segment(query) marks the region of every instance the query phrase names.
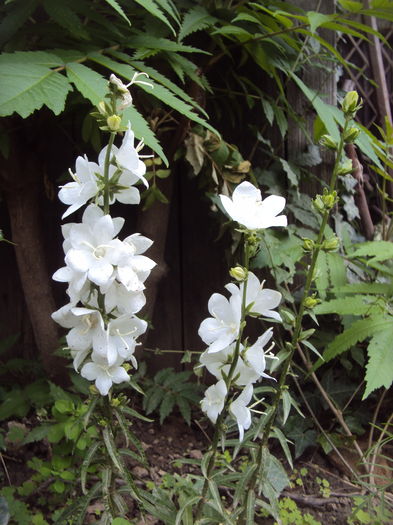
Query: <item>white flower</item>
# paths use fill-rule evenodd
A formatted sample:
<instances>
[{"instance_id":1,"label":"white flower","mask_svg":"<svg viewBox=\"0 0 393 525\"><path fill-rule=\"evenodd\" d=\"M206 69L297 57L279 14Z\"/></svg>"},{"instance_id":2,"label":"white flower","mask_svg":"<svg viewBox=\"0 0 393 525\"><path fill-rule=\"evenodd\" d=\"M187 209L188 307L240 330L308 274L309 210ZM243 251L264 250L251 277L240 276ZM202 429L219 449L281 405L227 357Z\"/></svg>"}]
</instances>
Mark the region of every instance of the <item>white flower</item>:
<instances>
[{"instance_id":1,"label":"white flower","mask_svg":"<svg viewBox=\"0 0 393 525\"><path fill-rule=\"evenodd\" d=\"M272 337L273 333L273 329L269 328L264 334L259 337L255 343L251 347L247 348L243 356L245 364L253 369L258 376L258 377L264 377L272 379L269 375L264 372L266 366L266 362L264 349L265 345L269 342Z\"/></svg>"},{"instance_id":2,"label":"white flower","mask_svg":"<svg viewBox=\"0 0 393 525\"><path fill-rule=\"evenodd\" d=\"M66 184L62 186L59 192L59 199L65 204L70 206L62 216L63 219L77 210L97 194L98 190L96 172L100 170L96 163L89 162L86 156L84 157L79 156L76 161L76 167L75 174L70 171L70 173L74 181Z\"/></svg>"},{"instance_id":3,"label":"white flower","mask_svg":"<svg viewBox=\"0 0 393 525\"><path fill-rule=\"evenodd\" d=\"M241 442L244 437L244 430L246 430L250 427L251 423L251 414L250 409L246 407L250 401L252 397L253 392L253 388L252 384L248 384L244 389L240 395L230 404L229 411L236 420L238 426L239 432L239 441Z\"/></svg>"},{"instance_id":4,"label":"white flower","mask_svg":"<svg viewBox=\"0 0 393 525\"><path fill-rule=\"evenodd\" d=\"M226 348L218 352L213 353L209 353L209 351L205 351L200 357L201 364L207 368L209 372L215 376L219 380L224 379L224 375L228 376L233 358L235 347L235 342ZM241 386L257 381L259 379L260 375L253 367L246 364L240 355L239 356L233 376L235 384ZM242 351L243 347L242 344L240 350Z\"/></svg>"},{"instance_id":5,"label":"white flower","mask_svg":"<svg viewBox=\"0 0 393 525\"><path fill-rule=\"evenodd\" d=\"M124 285L127 290L135 292L141 291L141 285L146 280L155 264L150 258L142 255L152 244L151 240L139 234L134 234L124 239L124 249L121 257L118 262L116 277Z\"/></svg>"},{"instance_id":6,"label":"white flower","mask_svg":"<svg viewBox=\"0 0 393 525\"><path fill-rule=\"evenodd\" d=\"M225 400L227 393L227 388L224 380L220 380L216 384L209 387L205 392L205 396L201 402L201 409L208 417L212 422L212 423L216 423L218 415L221 413L224 407Z\"/></svg>"},{"instance_id":7,"label":"white flower","mask_svg":"<svg viewBox=\"0 0 393 525\"><path fill-rule=\"evenodd\" d=\"M255 313L265 317L272 318L282 322L281 316L276 312L273 309L277 307L281 301L282 297L281 293L271 289L264 289L262 284L259 280L252 272L248 272L247 288L246 295L246 307L252 305L251 309L251 313ZM233 296L238 295L242 298L243 294L244 283L240 283L240 287L233 283L230 283L225 287Z\"/></svg>"},{"instance_id":8,"label":"white flower","mask_svg":"<svg viewBox=\"0 0 393 525\"><path fill-rule=\"evenodd\" d=\"M111 151L111 162L114 162L115 166L111 165L112 170L120 169L121 173L118 184L128 187L129 185L134 184L139 180L142 181L145 186L148 187L148 182L144 176L146 172L146 164L140 159L139 152L143 146L143 142L140 142L135 148L134 144L135 136L129 124L128 129L125 134L120 149L116 146L112 146ZM107 148L107 146L100 152L99 159L100 166L104 166ZM120 194L116 194L116 199L123 203L127 198L125 195L127 190L121 190Z\"/></svg>"},{"instance_id":9,"label":"white flower","mask_svg":"<svg viewBox=\"0 0 393 525\"><path fill-rule=\"evenodd\" d=\"M106 360L109 366L112 366L120 357L124 360L130 360L135 369L138 363L133 355L136 347L136 338L147 330L147 322L134 316L124 315L109 321L106 329L98 334L94 341L93 348L93 358L97 355L101 358Z\"/></svg>"},{"instance_id":10,"label":"white flower","mask_svg":"<svg viewBox=\"0 0 393 525\"><path fill-rule=\"evenodd\" d=\"M91 381L95 381L95 386L103 396L107 395L113 384L119 384L123 382L129 381L129 376L124 368L121 366L122 362L121 358L111 366L103 359L97 355L93 356L93 361L87 363L81 368L81 376Z\"/></svg>"},{"instance_id":11,"label":"white flower","mask_svg":"<svg viewBox=\"0 0 393 525\"><path fill-rule=\"evenodd\" d=\"M229 346L238 336L240 327L241 311L241 300L239 295L232 296L229 300L221 294L214 293L209 300L208 305L208 309L212 316L204 320L199 327L198 334L205 343L209 345L208 352L217 352Z\"/></svg>"},{"instance_id":12,"label":"white flower","mask_svg":"<svg viewBox=\"0 0 393 525\"><path fill-rule=\"evenodd\" d=\"M146 171L146 167L144 163L140 161L139 171L133 172L124 169L118 165L110 164L108 173L110 194L110 204L113 204L116 200L124 204L140 204L140 194L138 189L133 185L142 179L147 184L143 176ZM101 151L98 158L100 173L103 177L104 171L106 154L108 146L105 146ZM111 158L114 159L119 150L116 146L112 146L111 151ZM102 195L97 202L102 205L103 201Z\"/></svg>"},{"instance_id":13,"label":"white flower","mask_svg":"<svg viewBox=\"0 0 393 525\"><path fill-rule=\"evenodd\" d=\"M236 187L232 195L232 199L224 195L220 195L221 202L227 213L232 219L250 230L264 229L273 226L287 226L287 220L286 216L282 215L277 216L283 209L285 205L285 198L271 195L262 201L261 191L246 180Z\"/></svg>"},{"instance_id":14,"label":"white flower","mask_svg":"<svg viewBox=\"0 0 393 525\"><path fill-rule=\"evenodd\" d=\"M115 310L122 314L134 314L142 309L146 302L145 294L143 293L144 285L139 281L139 289L133 291L127 290L125 286L115 280L105 290L104 300L106 312L111 312Z\"/></svg>"},{"instance_id":15,"label":"white flower","mask_svg":"<svg viewBox=\"0 0 393 525\"><path fill-rule=\"evenodd\" d=\"M113 272L124 249L123 244L119 239L114 239L124 223L124 219L113 219L108 215L104 215L102 211L96 206L92 204L85 211L83 217L82 224L72 223L67 231L68 235L65 240L64 244L66 251L65 261L67 265L74 272L81 274L85 274L88 279L99 286L106 285L114 278Z\"/></svg>"}]
</instances>

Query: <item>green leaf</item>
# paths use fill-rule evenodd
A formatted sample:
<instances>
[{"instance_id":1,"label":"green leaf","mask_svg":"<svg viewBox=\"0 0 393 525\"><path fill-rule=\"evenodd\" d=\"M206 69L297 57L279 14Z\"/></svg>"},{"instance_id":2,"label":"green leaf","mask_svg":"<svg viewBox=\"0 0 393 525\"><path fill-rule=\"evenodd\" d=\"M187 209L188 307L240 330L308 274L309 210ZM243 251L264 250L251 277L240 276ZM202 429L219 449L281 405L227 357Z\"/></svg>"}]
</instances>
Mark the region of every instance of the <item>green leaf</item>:
<instances>
[{"instance_id":1,"label":"green leaf","mask_svg":"<svg viewBox=\"0 0 393 525\"><path fill-rule=\"evenodd\" d=\"M362 9L363 7L363 2L352 0L338 0L338 3L345 9L351 12L356 12Z\"/></svg>"},{"instance_id":2,"label":"green leaf","mask_svg":"<svg viewBox=\"0 0 393 525\"><path fill-rule=\"evenodd\" d=\"M132 523L126 519L122 518L116 518L112 521L112 525L132 525Z\"/></svg>"},{"instance_id":3,"label":"green leaf","mask_svg":"<svg viewBox=\"0 0 393 525\"><path fill-rule=\"evenodd\" d=\"M369 262L383 261L389 259L393 259L393 242L385 241L371 241L363 243L356 248L349 256L351 258L365 256L369 256L373 258Z\"/></svg>"},{"instance_id":4,"label":"green leaf","mask_svg":"<svg viewBox=\"0 0 393 525\"><path fill-rule=\"evenodd\" d=\"M83 461L81 467L81 475L80 473L81 481L81 488L84 495L88 493L86 489L86 482L88 470L89 466L95 455L97 451L101 444L97 441L92 444L86 453Z\"/></svg>"},{"instance_id":5,"label":"green leaf","mask_svg":"<svg viewBox=\"0 0 393 525\"><path fill-rule=\"evenodd\" d=\"M89 40L90 36L78 15L65 3L60 1L53 2L52 0L44 0L43 6L49 17L61 27L67 30L70 34L79 39Z\"/></svg>"},{"instance_id":6,"label":"green leaf","mask_svg":"<svg viewBox=\"0 0 393 525\"><path fill-rule=\"evenodd\" d=\"M372 391L383 386L387 389L390 388L393 381L393 368L392 364L393 360L393 348L392 344L393 324L393 318L391 318L391 323L387 326L385 330L375 334L372 338L367 349L369 360L366 366L366 374L365 378L366 382L366 388L363 397L364 400Z\"/></svg>"},{"instance_id":7,"label":"green leaf","mask_svg":"<svg viewBox=\"0 0 393 525\"><path fill-rule=\"evenodd\" d=\"M255 507L255 500L256 498L254 490L250 489L249 489L247 494L246 507L246 523L250 524L254 523Z\"/></svg>"},{"instance_id":8,"label":"green leaf","mask_svg":"<svg viewBox=\"0 0 393 525\"><path fill-rule=\"evenodd\" d=\"M4 54L0 56L0 73L2 80L2 88L0 92L0 116L8 116L15 112L25 118L35 111L45 105L57 115L64 109L66 98L71 87L67 79L59 73L37 62L51 61L49 54L40 52L40 57L47 57L47 60L32 56L37 53L22 53ZM32 57L33 64L28 62L27 55Z\"/></svg>"},{"instance_id":9,"label":"green leaf","mask_svg":"<svg viewBox=\"0 0 393 525\"><path fill-rule=\"evenodd\" d=\"M86 98L91 101L93 105L97 105L104 97L107 92L108 82L101 75L84 65L76 62L71 62L66 65L66 72L69 79L75 86L80 93Z\"/></svg>"},{"instance_id":10,"label":"green leaf","mask_svg":"<svg viewBox=\"0 0 393 525\"><path fill-rule=\"evenodd\" d=\"M143 139L146 145L150 147L154 151L155 151L164 162L167 167L169 164L168 160L163 150L154 133L150 128L146 120L142 116L133 106L132 106L125 109L123 113L123 118L126 124L128 121L131 123L132 129L138 139Z\"/></svg>"},{"instance_id":11,"label":"green leaf","mask_svg":"<svg viewBox=\"0 0 393 525\"><path fill-rule=\"evenodd\" d=\"M349 349L357 343L362 341L369 337L373 336L379 332L386 330L392 326L392 316L374 315L374 316L354 322L349 328L339 335L328 345L323 354L324 361L327 362ZM320 366L323 362L319 360L314 367L314 370Z\"/></svg>"},{"instance_id":12,"label":"green leaf","mask_svg":"<svg viewBox=\"0 0 393 525\"><path fill-rule=\"evenodd\" d=\"M181 525L182 521L183 515L187 509L200 501L200 496L193 496L186 500L181 506L176 516L175 524L173 525Z\"/></svg>"},{"instance_id":13,"label":"green leaf","mask_svg":"<svg viewBox=\"0 0 393 525\"><path fill-rule=\"evenodd\" d=\"M11 38L16 32L28 19L35 9L37 4L37 0L25 0L27 1L17 3L4 17L0 25L0 47Z\"/></svg>"},{"instance_id":14,"label":"green leaf","mask_svg":"<svg viewBox=\"0 0 393 525\"><path fill-rule=\"evenodd\" d=\"M129 19L122 8L118 3L117 0L105 0L116 12L126 20L129 25L131 25L131 23Z\"/></svg>"},{"instance_id":15,"label":"green leaf","mask_svg":"<svg viewBox=\"0 0 393 525\"><path fill-rule=\"evenodd\" d=\"M362 295L358 295L349 297L345 297L324 302L318 305L314 308L314 312L318 315L323 314L330 314L335 313L341 315L361 315L370 314L372 310L378 309L380 312L380 307L376 302L376 298L372 296Z\"/></svg>"},{"instance_id":16,"label":"green leaf","mask_svg":"<svg viewBox=\"0 0 393 525\"><path fill-rule=\"evenodd\" d=\"M155 17L162 21L162 22L170 28L174 35L176 34L176 33L173 27L161 10L154 1L155 0L133 0L140 5L149 12Z\"/></svg>"},{"instance_id":17,"label":"green leaf","mask_svg":"<svg viewBox=\"0 0 393 525\"><path fill-rule=\"evenodd\" d=\"M213 17L201 6L193 6L184 16L182 24L180 30L178 34L178 40L181 41L189 35L195 32L200 30L205 29L215 23L217 19Z\"/></svg>"},{"instance_id":18,"label":"green leaf","mask_svg":"<svg viewBox=\"0 0 393 525\"><path fill-rule=\"evenodd\" d=\"M327 15L322 13L310 11L306 13L306 16L310 25L310 29L312 33L315 33L316 29L317 29L324 24L331 21L335 19L335 15Z\"/></svg>"}]
</instances>

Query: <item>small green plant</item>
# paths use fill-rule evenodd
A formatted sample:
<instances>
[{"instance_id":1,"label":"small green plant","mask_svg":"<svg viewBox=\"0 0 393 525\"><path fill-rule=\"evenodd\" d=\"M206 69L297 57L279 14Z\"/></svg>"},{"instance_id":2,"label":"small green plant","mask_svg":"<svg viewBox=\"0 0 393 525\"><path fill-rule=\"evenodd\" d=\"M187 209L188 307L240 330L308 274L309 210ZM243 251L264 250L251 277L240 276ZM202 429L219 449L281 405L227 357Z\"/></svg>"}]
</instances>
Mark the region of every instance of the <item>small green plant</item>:
<instances>
[{"instance_id":1,"label":"small green plant","mask_svg":"<svg viewBox=\"0 0 393 525\"><path fill-rule=\"evenodd\" d=\"M311 514L307 513L303 513L298 507L295 501L294 501L286 497L281 499L278 504L279 506L279 513L280 521L281 525L288 525L292 524L297 525L322 525L319 521L315 520ZM274 525L279 525L276 521Z\"/></svg>"},{"instance_id":2,"label":"small green plant","mask_svg":"<svg viewBox=\"0 0 393 525\"><path fill-rule=\"evenodd\" d=\"M191 372L187 371L179 372L175 372L173 368L166 368L161 370L155 375L153 380L146 379L146 394L143 400L143 407L147 415L151 414L156 409L159 413L161 424L174 409L177 406L184 420L190 425L191 419L191 407L199 402L200 398L200 386L194 383L188 382Z\"/></svg>"},{"instance_id":3,"label":"small green plant","mask_svg":"<svg viewBox=\"0 0 393 525\"><path fill-rule=\"evenodd\" d=\"M324 478L316 477L316 481L318 484L320 493L323 498L329 498L331 494L331 490L329 481L328 480Z\"/></svg>"}]
</instances>

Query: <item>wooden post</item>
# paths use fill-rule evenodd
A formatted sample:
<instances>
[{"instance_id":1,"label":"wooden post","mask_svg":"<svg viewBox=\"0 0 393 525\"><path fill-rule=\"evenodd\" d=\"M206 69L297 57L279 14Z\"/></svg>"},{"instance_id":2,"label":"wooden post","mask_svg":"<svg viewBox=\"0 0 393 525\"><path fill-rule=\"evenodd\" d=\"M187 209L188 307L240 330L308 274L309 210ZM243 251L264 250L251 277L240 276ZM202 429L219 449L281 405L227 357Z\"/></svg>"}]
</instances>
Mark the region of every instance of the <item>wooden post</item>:
<instances>
[{"instance_id":1,"label":"wooden post","mask_svg":"<svg viewBox=\"0 0 393 525\"><path fill-rule=\"evenodd\" d=\"M331 70L332 62L327 63L319 60L318 61L327 68L315 67L310 67L305 70L302 76L303 82L311 89L317 93L326 102L330 104L336 104L336 80L334 70ZM313 196L320 190L320 180L328 181L330 178L333 160L331 152L321 151L322 160L322 164L310 170L310 177L303 182L300 190ZM302 95L297 86L291 83L289 89L288 98L291 105L296 113L304 118L304 124L305 128L312 137L313 133L313 125L315 113L309 101ZM307 144L309 143L300 127L295 124L289 126L288 137L288 154L289 160L293 160L300 154L306 151ZM293 3L307 11L318 11L325 14L330 14L335 12L335 0L297 0ZM332 46L336 45L334 31L321 30L321 36Z\"/></svg>"}]
</instances>

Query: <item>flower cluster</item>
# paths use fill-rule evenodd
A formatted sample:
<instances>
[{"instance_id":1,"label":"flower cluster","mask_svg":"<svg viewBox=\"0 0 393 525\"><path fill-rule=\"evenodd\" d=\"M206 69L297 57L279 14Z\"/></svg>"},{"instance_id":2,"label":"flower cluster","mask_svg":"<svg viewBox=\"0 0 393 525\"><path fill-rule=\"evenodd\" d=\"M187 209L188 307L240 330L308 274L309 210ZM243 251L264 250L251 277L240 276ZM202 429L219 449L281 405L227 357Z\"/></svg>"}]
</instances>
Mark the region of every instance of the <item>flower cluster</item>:
<instances>
[{"instance_id":1,"label":"flower cluster","mask_svg":"<svg viewBox=\"0 0 393 525\"><path fill-rule=\"evenodd\" d=\"M238 425L240 440L243 441L244 433L251 425L251 412L249 406L253 393L253 384L264 377L270 378L265 372L266 366L266 357L272 357L270 351L273 345L268 346L273 334L273 329L269 328L251 345L247 342L241 343L242 331L246 316L261 317L281 321L279 313L275 310L281 302L281 294L277 291L265 288L256 276L246 268L237 267L231 273L232 277L240 276L241 284L229 283L225 287L230 294L229 299L218 293L213 294L208 303L209 317L202 322L199 329L199 337L209 346L200 358L200 363L219 381L207 389L201 404L202 409L214 424L229 400L228 412ZM246 229L246 235L251 236L258 230L273 226L286 226L287 222L286 216L277 214L284 208L285 198L272 196L262 200L260 191L248 182L243 182L234 190L232 199L220 194L221 201L229 216ZM243 390L235 397L229 398L231 386Z\"/></svg>"},{"instance_id":2,"label":"flower cluster","mask_svg":"<svg viewBox=\"0 0 393 525\"><path fill-rule=\"evenodd\" d=\"M107 395L112 386L129 380L128 369L138 367L134 354L138 337L147 330L147 322L135 316L145 304L144 283L156 263L143 254L152 244L151 240L136 233L120 240L118 235L124 223L123 217L112 218L108 211L108 204L118 201L127 204L137 204L140 200L139 190L134 184L141 182L148 187L145 175L146 167L139 155L140 145L134 148L134 135L129 125L120 147L113 146L111 141L99 154L97 163L89 161L86 156L77 158L75 173L71 173L73 181L63 186L59 193L60 200L69 206L63 218L90 202L84 211L81 223L69 223L62 226L64 240L65 266L57 271L52 278L57 281L68 283L67 292L70 302L52 314L54 320L69 331L65 337L72 356L75 370L88 380L95 381L95 386L102 395Z\"/></svg>"}]
</instances>

